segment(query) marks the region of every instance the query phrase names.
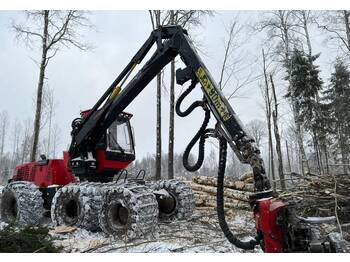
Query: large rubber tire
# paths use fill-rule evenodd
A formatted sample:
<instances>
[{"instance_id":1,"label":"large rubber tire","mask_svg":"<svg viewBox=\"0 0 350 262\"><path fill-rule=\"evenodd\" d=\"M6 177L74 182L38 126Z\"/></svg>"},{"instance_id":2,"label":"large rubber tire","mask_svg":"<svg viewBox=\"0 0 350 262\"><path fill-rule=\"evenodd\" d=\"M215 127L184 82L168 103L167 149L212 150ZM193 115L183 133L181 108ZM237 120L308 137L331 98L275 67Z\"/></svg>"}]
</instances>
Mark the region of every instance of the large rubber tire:
<instances>
[{"instance_id":1,"label":"large rubber tire","mask_svg":"<svg viewBox=\"0 0 350 262\"><path fill-rule=\"evenodd\" d=\"M80 188L79 184L69 184L59 189L56 193L52 200L51 209L51 217L52 221L55 226L63 225L70 226L78 226L82 220L83 216L83 212L82 205L80 198Z\"/></svg>"},{"instance_id":2,"label":"large rubber tire","mask_svg":"<svg viewBox=\"0 0 350 262\"><path fill-rule=\"evenodd\" d=\"M150 189L137 183L127 182L128 183L107 188L103 194L103 203L100 215L99 216L99 223L101 228L106 234L115 236L123 240L127 239L130 240L136 238L146 237L154 231L157 225L158 217L158 205L155 196Z\"/></svg>"},{"instance_id":3,"label":"large rubber tire","mask_svg":"<svg viewBox=\"0 0 350 262\"><path fill-rule=\"evenodd\" d=\"M107 184L103 183L83 182L80 186L80 198L83 216L79 222L79 226L88 230L95 232L101 230L98 217L101 211L102 205L102 195L103 189L107 188L110 183Z\"/></svg>"},{"instance_id":4,"label":"large rubber tire","mask_svg":"<svg viewBox=\"0 0 350 262\"><path fill-rule=\"evenodd\" d=\"M330 252L333 253L349 253L350 251L350 242L344 240L340 233L336 232L331 232L327 237L330 243Z\"/></svg>"},{"instance_id":5,"label":"large rubber tire","mask_svg":"<svg viewBox=\"0 0 350 262\"><path fill-rule=\"evenodd\" d=\"M21 227L28 226L38 226L42 221L45 210L43 206L44 202L42 194L37 186L30 182L20 181L18 182L12 182L4 187L1 196L1 207L0 212L1 220L7 223L13 223Z\"/></svg>"},{"instance_id":6,"label":"large rubber tire","mask_svg":"<svg viewBox=\"0 0 350 262\"><path fill-rule=\"evenodd\" d=\"M173 198L175 202L175 207L167 210L159 204L159 217L160 221L164 222L168 222L172 221L176 219L188 219L192 216L195 206L195 200L193 192L190 186L184 182L174 179L170 180L164 180L156 182L153 186L154 190L159 190L163 189L167 191Z\"/></svg>"}]
</instances>

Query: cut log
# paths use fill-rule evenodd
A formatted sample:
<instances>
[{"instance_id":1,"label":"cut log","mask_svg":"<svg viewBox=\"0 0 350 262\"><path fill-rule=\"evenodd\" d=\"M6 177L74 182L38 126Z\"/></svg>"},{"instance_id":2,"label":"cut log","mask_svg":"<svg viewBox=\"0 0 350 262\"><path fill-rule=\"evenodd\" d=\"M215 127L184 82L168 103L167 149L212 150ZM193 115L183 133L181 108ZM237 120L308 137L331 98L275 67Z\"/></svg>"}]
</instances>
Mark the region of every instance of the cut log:
<instances>
[{"instance_id":1,"label":"cut log","mask_svg":"<svg viewBox=\"0 0 350 262\"><path fill-rule=\"evenodd\" d=\"M196 207L195 209L201 212L202 213L216 213L216 207ZM225 211L224 209L226 215L234 215L235 213L235 209L234 211L231 207L230 209L226 208L225 207Z\"/></svg>"},{"instance_id":2,"label":"cut log","mask_svg":"<svg viewBox=\"0 0 350 262\"><path fill-rule=\"evenodd\" d=\"M225 188L224 191L224 196L247 202L249 201L249 197L250 193L244 191L240 191L227 188ZM217 188L216 187L201 185L193 183L192 182L191 186L194 191L204 192L208 193L212 195L216 195Z\"/></svg>"},{"instance_id":3,"label":"cut log","mask_svg":"<svg viewBox=\"0 0 350 262\"><path fill-rule=\"evenodd\" d=\"M204 203L209 201L214 203L215 201L215 204L217 200L215 196L213 196L195 195L195 201L199 203ZM238 202L247 203L242 201L230 198L224 198L224 202L230 204L237 204Z\"/></svg>"},{"instance_id":4,"label":"cut log","mask_svg":"<svg viewBox=\"0 0 350 262\"><path fill-rule=\"evenodd\" d=\"M56 227L52 230L50 230L50 233L59 234L63 234L70 233L76 231L77 228L76 227L64 226L60 226Z\"/></svg>"},{"instance_id":5,"label":"cut log","mask_svg":"<svg viewBox=\"0 0 350 262\"><path fill-rule=\"evenodd\" d=\"M231 188L231 189L247 191L253 192L254 188L252 184L248 184L243 181L236 181L225 179L224 187L227 188ZM202 185L212 186L216 187L217 185L217 179L214 177L199 176L195 176L192 180L196 183Z\"/></svg>"},{"instance_id":6,"label":"cut log","mask_svg":"<svg viewBox=\"0 0 350 262\"><path fill-rule=\"evenodd\" d=\"M238 201L234 202L230 201L232 202L225 202L224 205L225 208L230 208L239 209L243 207L245 208L248 207L248 204L244 202ZM201 200L197 201L196 199L196 206L200 207L202 206L211 207L215 207L217 206L217 202L212 200Z\"/></svg>"},{"instance_id":7,"label":"cut log","mask_svg":"<svg viewBox=\"0 0 350 262\"><path fill-rule=\"evenodd\" d=\"M216 195L211 194L204 192L194 191L194 194L195 198L202 199L209 199L216 200ZM224 195L225 201L242 201L240 200L235 199L237 198L233 198L229 196Z\"/></svg>"},{"instance_id":8,"label":"cut log","mask_svg":"<svg viewBox=\"0 0 350 262\"><path fill-rule=\"evenodd\" d=\"M251 172L249 172L244 174L238 179L241 181L245 181L249 179L253 179L253 173Z\"/></svg>"}]
</instances>

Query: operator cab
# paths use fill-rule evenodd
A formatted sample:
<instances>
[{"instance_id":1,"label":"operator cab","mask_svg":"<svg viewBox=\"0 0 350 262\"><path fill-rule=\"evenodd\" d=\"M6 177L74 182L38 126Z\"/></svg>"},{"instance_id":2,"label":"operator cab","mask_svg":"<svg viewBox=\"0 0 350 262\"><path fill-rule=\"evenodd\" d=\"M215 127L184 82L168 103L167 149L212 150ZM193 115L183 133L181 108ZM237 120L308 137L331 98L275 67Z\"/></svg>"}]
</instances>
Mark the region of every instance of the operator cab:
<instances>
[{"instance_id":1,"label":"operator cab","mask_svg":"<svg viewBox=\"0 0 350 262\"><path fill-rule=\"evenodd\" d=\"M81 181L104 182L109 182L132 162L135 158L134 137L130 121L132 114L123 112L118 115L118 117L110 126L97 144L93 152L89 152L86 159L76 158L71 160L71 167L74 175L79 177ZM81 113L82 118L86 117L90 110L82 111Z\"/></svg>"},{"instance_id":2,"label":"operator cab","mask_svg":"<svg viewBox=\"0 0 350 262\"><path fill-rule=\"evenodd\" d=\"M105 134L97 145L96 149L98 152L101 148L105 152L106 160L113 160L123 162L130 162L135 159L134 138L131 126L130 121L132 114L127 113L123 112L118 117L111 125L107 130Z\"/></svg>"}]
</instances>

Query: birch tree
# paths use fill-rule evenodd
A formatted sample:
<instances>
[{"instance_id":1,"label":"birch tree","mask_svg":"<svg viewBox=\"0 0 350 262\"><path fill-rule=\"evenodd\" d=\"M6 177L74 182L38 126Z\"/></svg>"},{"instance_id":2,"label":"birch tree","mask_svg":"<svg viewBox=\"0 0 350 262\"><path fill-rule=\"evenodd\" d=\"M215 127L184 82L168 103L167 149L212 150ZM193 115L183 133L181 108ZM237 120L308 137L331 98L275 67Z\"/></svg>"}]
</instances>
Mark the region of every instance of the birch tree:
<instances>
[{"instance_id":1,"label":"birch tree","mask_svg":"<svg viewBox=\"0 0 350 262\"><path fill-rule=\"evenodd\" d=\"M224 52L220 69L218 84L219 88L221 89L228 100L238 96L239 91L240 91L251 83L257 81L261 76L261 74L256 74L255 68L251 65L257 61L251 61L249 54L245 53L242 47L247 41L247 32L245 26L239 23L238 17L234 17L225 29L226 34L223 43L223 52Z\"/></svg>"},{"instance_id":2,"label":"birch tree","mask_svg":"<svg viewBox=\"0 0 350 262\"><path fill-rule=\"evenodd\" d=\"M312 11L308 10L293 10L292 13L295 22L294 23L295 27L299 27L301 29L296 32L299 34L303 37L306 43L307 47L307 52L310 58L312 55L312 47L310 35L309 30L310 25L313 21L313 15Z\"/></svg>"},{"instance_id":3,"label":"birch tree","mask_svg":"<svg viewBox=\"0 0 350 262\"><path fill-rule=\"evenodd\" d=\"M350 10L337 10L335 11L322 11L316 20L316 22L319 28L328 33L326 40L331 44L336 44L336 47L340 49L349 59L350 57Z\"/></svg>"},{"instance_id":4,"label":"birch tree","mask_svg":"<svg viewBox=\"0 0 350 262\"><path fill-rule=\"evenodd\" d=\"M284 10L278 10L274 11L266 12L266 16L258 23L257 28L260 31L266 31L270 42L276 40L275 53L278 58L279 56L279 62L283 64L287 70L287 74L286 79L289 85L288 89L293 93L290 97L290 102L292 106L293 118L296 128L296 132L299 149L301 160L301 169L304 175L305 167L307 172L309 172L309 166L305 151L302 131L302 123L299 121L298 112L296 108L296 100L294 95L294 88L291 83L291 75L290 71L291 65L290 66L291 46L293 45L297 46L299 40L297 36L296 37L296 32L300 33L299 32L297 27L296 27L292 11Z\"/></svg>"},{"instance_id":5,"label":"birch tree","mask_svg":"<svg viewBox=\"0 0 350 262\"><path fill-rule=\"evenodd\" d=\"M281 146L281 141L279 129L278 124L278 116L279 118L278 111L278 104L275 85L273 79L272 74L270 74L270 79L271 89L273 100L274 110L272 111L272 115L274 127L275 141L276 145L276 149L278 161L278 171L282 190L286 189L285 179L284 175L283 162Z\"/></svg>"},{"instance_id":6,"label":"birch tree","mask_svg":"<svg viewBox=\"0 0 350 262\"><path fill-rule=\"evenodd\" d=\"M36 158L40 132L40 128L42 113L43 87L47 80L46 75L46 70L51 59L64 47L68 48L75 47L83 51L89 50L91 47L89 44L85 43L80 40L81 36L78 32L81 28L92 27L86 16L86 12L71 10L67 11L42 10L38 11L25 11L26 19L26 23L19 23L13 22L12 27L18 39L24 41L28 47L32 48L34 45L41 53L41 58L39 63L39 77L37 87L35 116L34 120L33 141L30 158L34 162Z\"/></svg>"},{"instance_id":7,"label":"birch tree","mask_svg":"<svg viewBox=\"0 0 350 262\"><path fill-rule=\"evenodd\" d=\"M157 84L156 101L156 120L156 158L155 165L156 163L155 172L155 179L160 181L161 177L162 153L162 147L161 126L161 96L162 80L162 76L161 72L157 74L156 80ZM161 10L155 10L151 11L151 9L149 12L151 20L153 31L161 26Z\"/></svg>"},{"instance_id":8,"label":"birch tree","mask_svg":"<svg viewBox=\"0 0 350 262\"><path fill-rule=\"evenodd\" d=\"M178 25L189 30L194 27L201 25L201 21L204 16L213 14L211 11L199 10L166 10L162 11L158 10L149 11L149 12L153 29L166 25ZM170 99L169 103L170 107L169 116L169 130L168 153L168 178L170 179L174 178L174 126L175 84L175 66L176 62L175 59L170 62ZM156 139L156 178L160 180L161 174L161 165L162 161L161 150L162 146L161 129L161 97L162 75L160 72L157 76L157 121L156 128L157 132Z\"/></svg>"},{"instance_id":9,"label":"birch tree","mask_svg":"<svg viewBox=\"0 0 350 262\"><path fill-rule=\"evenodd\" d=\"M274 160L273 142L272 137L272 126L271 121L272 109L272 105L269 85L267 68L266 61L266 56L264 50L262 50L263 68L264 81L264 85L261 87L264 100L265 104L265 110L267 125L268 131L269 159L268 157L269 161L268 160L269 166L269 174L270 180L274 181L272 182L274 190L276 187L275 179Z\"/></svg>"},{"instance_id":10,"label":"birch tree","mask_svg":"<svg viewBox=\"0 0 350 262\"><path fill-rule=\"evenodd\" d=\"M258 148L262 147L261 146L261 143L263 139L266 135L266 127L264 122L260 120L256 119L255 119L251 121L246 125L247 130L249 133L254 139Z\"/></svg>"},{"instance_id":11,"label":"birch tree","mask_svg":"<svg viewBox=\"0 0 350 262\"><path fill-rule=\"evenodd\" d=\"M175 113L174 115L175 109L175 72L176 62L174 58L170 64L170 95L169 126L169 131L168 154L168 178L173 180L174 176L174 127L175 123L174 120ZM207 15L211 15L212 13L211 11L199 10L169 10L168 12L169 20L168 24L173 25L179 25L186 29L190 29L201 25L201 20Z\"/></svg>"}]
</instances>

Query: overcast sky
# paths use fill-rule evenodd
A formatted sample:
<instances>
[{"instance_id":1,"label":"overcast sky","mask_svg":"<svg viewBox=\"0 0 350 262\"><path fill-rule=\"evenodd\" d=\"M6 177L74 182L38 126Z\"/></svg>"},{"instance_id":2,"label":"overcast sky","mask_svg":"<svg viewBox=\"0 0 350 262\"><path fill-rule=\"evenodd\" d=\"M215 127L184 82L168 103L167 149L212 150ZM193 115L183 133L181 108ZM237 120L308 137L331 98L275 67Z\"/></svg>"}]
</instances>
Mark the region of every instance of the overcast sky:
<instances>
[{"instance_id":1,"label":"overcast sky","mask_svg":"<svg viewBox=\"0 0 350 262\"><path fill-rule=\"evenodd\" d=\"M80 111L92 107L101 95L129 61L151 32L151 25L148 11L100 11L90 13L91 22L96 26L96 30L86 31L84 39L96 46L92 52L82 52L74 48L62 50L50 63L47 69L47 83L53 89L57 105L54 120L61 128L61 150L65 149L70 142L70 125L72 120L78 116ZM7 110L11 119L12 124L14 119L22 120L28 118L33 119L34 113L33 101L35 96L38 77L38 68L32 60L40 58L40 54L34 50L29 50L15 40L14 34L10 29L10 19L19 20L23 19L23 14L19 12L0 11L0 111ZM202 58L214 77L218 80L224 52L223 40L227 35L224 28L237 16L241 24L252 24L259 19L261 12L226 11L216 13L215 16L204 19L202 26L193 31L194 38L200 43L200 47L204 53ZM136 149L138 158L155 152L156 89L155 80L149 85L126 110L134 114L132 121L136 135ZM254 82L241 91L239 97L229 101L244 124L255 118L264 120L264 114L261 106L262 102L258 82ZM202 122L203 114L199 110L186 119L175 117L175 152L182 152ZM252 70L259 74L259 69L253 62L255 58L261 59L260 55L261 45L264 34L250 34L244 33L239 38L244 44L238 51L246 57L243 64L252 66L244 71ZM323 76L327 78L331 69L330 64L334 59L335 55L324 47L322 34L316 30L311 30L311 36L314 40L313 45L315 52L322 52L319 62L323 71ZM163 103L162 131L163 135L163 151L167 152L169 102L168 93L164 90ZM194 99L202 97L198 90L183 105L192 103ZM6 146L10 151L13 129L11 125L10 133ZM168 84L168 69L166 69L164 82ZM181 86L176 86L176 95L182 91ZM284 93L282 86L279 92L281 97ZM281 112L287 111L287 106ZM228 86L227 92L231 91ZM286 122L287 118L282 117Z\"/></svg>"}]
</instances>

